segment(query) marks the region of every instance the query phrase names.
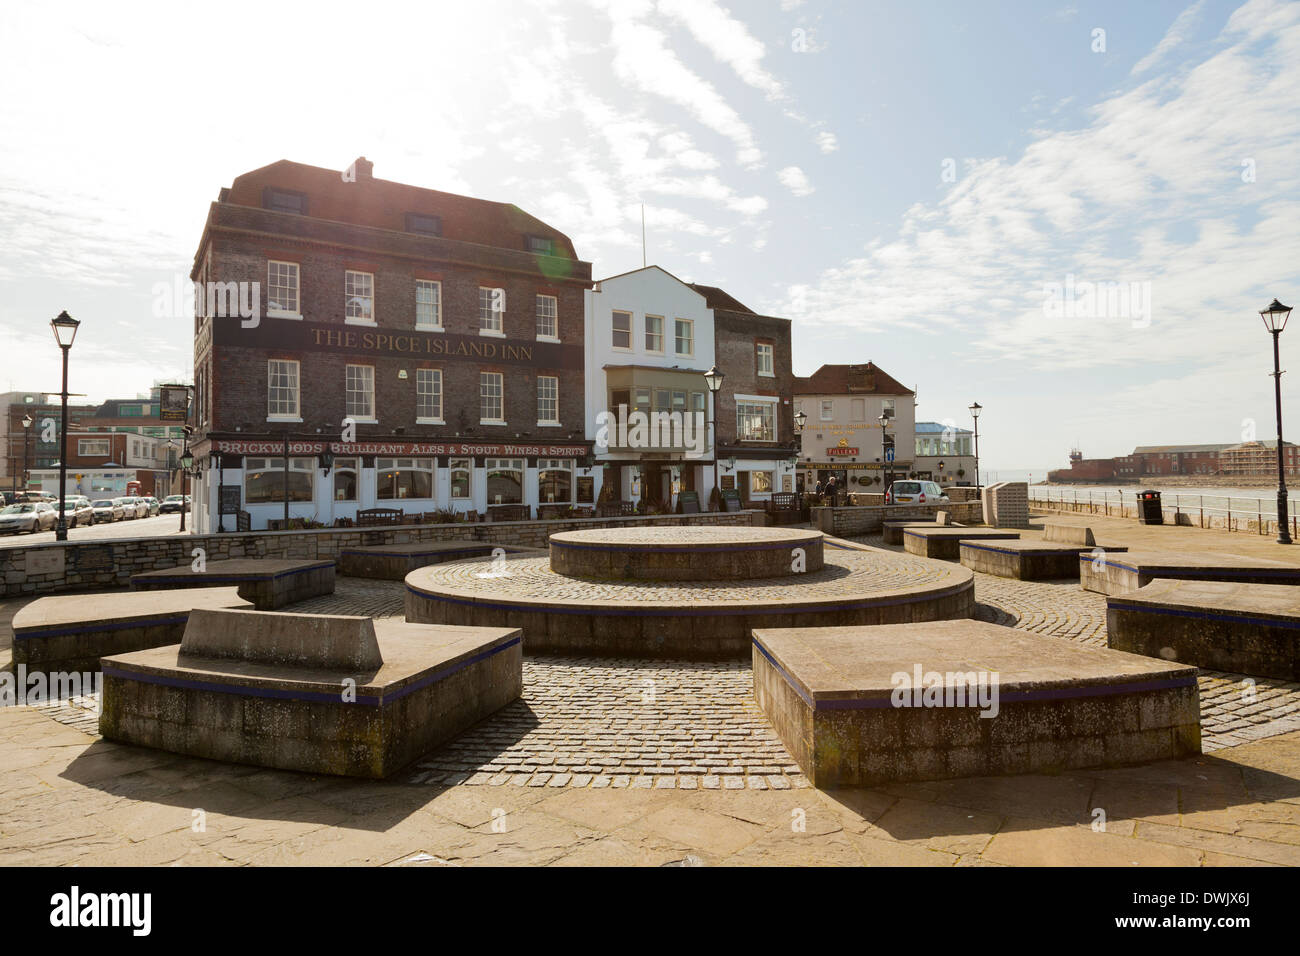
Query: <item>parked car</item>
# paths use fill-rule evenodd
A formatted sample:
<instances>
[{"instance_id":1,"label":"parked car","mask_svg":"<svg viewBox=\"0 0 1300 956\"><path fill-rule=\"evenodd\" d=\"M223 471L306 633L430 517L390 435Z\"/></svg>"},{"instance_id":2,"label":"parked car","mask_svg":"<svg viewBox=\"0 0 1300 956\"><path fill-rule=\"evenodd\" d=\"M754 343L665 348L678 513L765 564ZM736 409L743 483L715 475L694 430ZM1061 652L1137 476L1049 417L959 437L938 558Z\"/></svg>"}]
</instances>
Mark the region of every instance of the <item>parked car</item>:
<instances>
[{"instance_id":1,"label":"parked car","mask_svg":"<svg viewBox=\"0 0 1300 956\"><path fill-rule=\"evenodd\" d=\"M123 510L123 520L132 520L139 516L139 512L135 503L135 499L126 497L120 497L113 499Z\"/></svg>"},{"instance_id":2,"label":"parked car","mask_svg":"<svg viewBox=\"0 0 1300 956\"><path fill-rule=\"evenodd\" d=\"M936 482L929 481L905 480L903 481L894 481L886 492L885 497L885 504L926 503L944 503L949 501L948 497Z\"/></svg>"},{"instance_id":3,"label":"parked car","mask_svg":"<svg viewBox=\"0 0 1300 956\"><path fill-rule=\"evenodd\" d=\"M82 496L65 498L65 523L68 528L73 528L84 525L92 525L96 522L93 508L89 500Z\"/></svg>"},{"instance_id":4,"label":"parked car","mask_svg":"<svg viewBox=\"0 0 1300 956\"><path fill-rule=\"evenodd\" d=\"M123 520L125 516L125 509L117 499L99 499L92 502L92 508L97 521L108 522Z\"/></svg>"},{"instance_id":5,"label":"parked car","mask_svg":"<svg viewBox=\"0 0 1300 956\"><path fill-rule=\"evenodd\" d=\"M17 533L22 531L35 532L54 528L57 523L57 512L54 506L46 502L32 502L28 501L7 506L0 511L0 533Z\"/></svg>"},{"instance_id":6,"label":"parked car","mask_svg":"<svg viewBox=\"0 0 1300 956\"><path fill-rule=\"evenodd\" d=\"M154 496L144 496L141 500L146 503L147 509L146 516L154 516L160 513L160 503Z\"/></svg>"},{"instance_id":7,"label":"parked car","mask_svg":"<svg viewBox=\"0 0 1300 956\"><path fill-rule=\"evenodd\" d=\"M160 504L159 513L180 513L183 500L188 506L188 496L177 495L168 495Z\"/></svg>"}]
</instances>

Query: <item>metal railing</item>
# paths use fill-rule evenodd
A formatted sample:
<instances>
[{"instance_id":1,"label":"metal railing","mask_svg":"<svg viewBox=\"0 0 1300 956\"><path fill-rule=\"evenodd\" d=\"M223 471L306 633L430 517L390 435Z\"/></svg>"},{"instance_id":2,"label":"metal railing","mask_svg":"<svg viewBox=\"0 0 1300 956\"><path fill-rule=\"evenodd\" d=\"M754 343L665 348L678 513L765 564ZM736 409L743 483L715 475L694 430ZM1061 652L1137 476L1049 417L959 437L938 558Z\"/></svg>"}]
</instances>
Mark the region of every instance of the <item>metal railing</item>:
<instances>
[{"instance_id":1,"label":"metal railing","mask_svg":"<svg viewBox=\"0 0 1300 956\"><path fill-rule=\"evenodd\" d=\"M1161 506L1164 512L1173 512L1175 524L1195 524L1202 528L1218 527L1233 531L1253 530L1260 535L1276 533L1276 496L1266 497L1223 496L1199 494L1162 494ZM1030 486L1029 503L1049 506L1056 505L1067 511L1118 517L1137 517L1139 512L1138 491L1042 487ZM1296 500L1288 498L1293 538L1297 532ZM1183 521L1181 515L1187 515L1189 520Z\"/></svg>"}]
</instances>

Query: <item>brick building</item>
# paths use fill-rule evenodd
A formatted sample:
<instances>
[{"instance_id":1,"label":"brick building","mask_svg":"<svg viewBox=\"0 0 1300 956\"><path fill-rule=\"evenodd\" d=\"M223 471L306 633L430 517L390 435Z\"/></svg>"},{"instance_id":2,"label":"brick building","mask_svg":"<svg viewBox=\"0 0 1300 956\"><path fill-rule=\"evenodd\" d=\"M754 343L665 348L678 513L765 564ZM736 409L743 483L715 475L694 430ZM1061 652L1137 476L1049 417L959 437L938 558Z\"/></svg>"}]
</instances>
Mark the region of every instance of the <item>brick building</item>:
<instances>
[{"instance_id":1,"label":"brick building","mask_svg":"<svg viewBox=\"0 0 1300 956\"><path fill-rule=\"evenodd\" d=\"M1219 454L1222 473L1226 475L1259 476L1276 475L1278 466L1277 440L1247 442L1227 447ZM1300 458L1297 446L1284 440L1282 448L1284 469L1287 475L1292 476L1300 472Z\"/></svg>"},{"instance_id":2,"label":"brick building","mask_svg":"<svg viewBox=\"0 0 1300 956\"><path fill-rule=\"evenodd\" d=\"M395 507L412 514L436 510L488 512L500 506L574 502L578 476L591 471L583 418L583 291L591 282L590 264L578 260L568 237L516 207L377 179L364 157L343 172L284 161L238 176L211 206L190 274L196 284L194 452L202 473L195 486L195 528L202 532L219 527L218 502L249 512L254 529L284 515L287 486L290 516L330 522L369 507Z\"/></svg>"}]
</instances>

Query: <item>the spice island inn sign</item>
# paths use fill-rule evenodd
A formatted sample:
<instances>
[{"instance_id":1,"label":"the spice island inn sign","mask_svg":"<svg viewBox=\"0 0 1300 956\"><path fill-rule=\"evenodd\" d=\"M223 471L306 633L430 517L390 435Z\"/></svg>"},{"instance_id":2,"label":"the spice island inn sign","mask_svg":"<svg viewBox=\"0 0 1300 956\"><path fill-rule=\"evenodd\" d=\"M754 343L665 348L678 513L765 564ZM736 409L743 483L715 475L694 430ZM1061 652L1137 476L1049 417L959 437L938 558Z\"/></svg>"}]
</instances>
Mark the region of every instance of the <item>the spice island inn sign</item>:
<instances>
[{"instance_id":1,"label":"the spice island inn sign","mask_svg":"<svg viewBox=\"0 0 1300 956\"><path fill-rule=\"evenodd\" d=\"M549 444L521 442L466 442L372 441L350 442L290 439L288 443L289 456L318 455L327 451L341 456L427 457L574 458L583 458L589 454L590 446L578 443ZM284 440L212 438L191 447L196 456L215 453L244 456L283 456L285 447Z\"/></svg>"},{"instance_id":2,"label":"the spice island inn sign","mask_svg":"<svg viewBox=\"0 0 1300 956\"><path fill-rule=\"evenodd\" d=\"M497 364L534 366L555 369L580 369L584 366L582 345L491 338L415 330L392 330L362 329L334 324L268 321L246 328L235 318L214 322L214 345L223 348L243 348L342 353L348 356L367 356L377 358L485 361Z\"/></svg>"}]
</instances>

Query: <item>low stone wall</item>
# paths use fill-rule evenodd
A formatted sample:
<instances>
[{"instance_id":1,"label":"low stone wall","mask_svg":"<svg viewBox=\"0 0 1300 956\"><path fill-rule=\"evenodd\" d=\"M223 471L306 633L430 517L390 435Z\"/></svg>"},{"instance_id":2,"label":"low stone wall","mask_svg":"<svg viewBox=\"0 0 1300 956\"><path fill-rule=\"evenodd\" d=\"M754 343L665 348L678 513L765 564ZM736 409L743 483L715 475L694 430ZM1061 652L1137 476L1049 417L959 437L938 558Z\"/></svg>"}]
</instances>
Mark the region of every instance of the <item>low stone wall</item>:
<instances>
[{"instance_id":1,"label":"low stone wall","mask_svg":"<svg viewBox=\"0 0 1300 956\"><path fill-rule=\"evenodd\" d=\"M466 541L545 548L550 534L561 531L644 525L752 525L761 512L744 511L732 513L465 524L435 524L372 528L346 528L305 531L255 532L114 539L22 547L0 548L0 597L127 586L132 575L191 564L200 548L206 561L245 558L336 559L344 548L427 541Z\"/></svg>"},{"instance_id":2,"label":"low stone wall","mask_svg":"<svg viewBox=\"0 0 1300 956\"><path fill-rule=\"evenodd\" d=\"M828 534L841 537L848 537L881 533L884 521L913 518L932 521L937 511L946 511L954 521L963 524L976 524L982 521L982 508L978 501L966 502L950 502L938 504L917 504L881 506L839 507L817 507L810 509L811 521L814 527Z\"/></svg>"}]
</instances>

